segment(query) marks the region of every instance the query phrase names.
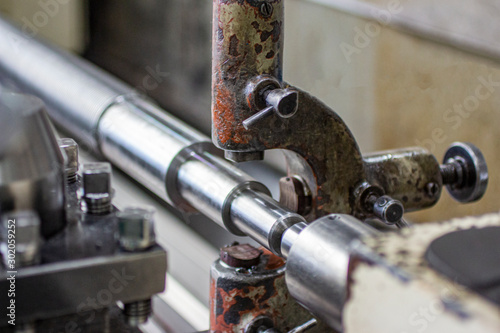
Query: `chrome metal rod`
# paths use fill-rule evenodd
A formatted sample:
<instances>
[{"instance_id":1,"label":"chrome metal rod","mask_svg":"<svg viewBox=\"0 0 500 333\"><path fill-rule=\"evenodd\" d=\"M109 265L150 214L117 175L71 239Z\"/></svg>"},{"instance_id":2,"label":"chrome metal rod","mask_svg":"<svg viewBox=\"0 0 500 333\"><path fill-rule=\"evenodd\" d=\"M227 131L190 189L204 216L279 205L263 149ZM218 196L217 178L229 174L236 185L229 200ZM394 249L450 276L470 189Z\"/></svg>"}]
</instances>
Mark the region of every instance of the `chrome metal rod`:
<instances>
[{"instance_id":1,"label":"chrome metal rod","mask_svg":"<svg viewBox=\"0 0 500 333\"><path fill-rule=\"evenodd\" d=\"M38 96L47 103L52 119L82 144L105 157L166 201L184 211L197 210L237 235L248 235L274 252L287 258L287 285L292 295L301 303L333 327L340 327L341 315L346 289L351 242L370 234L367 226L349 216L332 216L321 219L308 226L303 217L288 210L271 198L267 189L231 164L209 152L214 148L208 138L168 114L150 101L138 95L129 87L85 61L27 37L0 18L0 74L12 80L20 89Z\"/></svg>"},{"instance_id":2,"label":"chrome metal rod","mask_svg":"<svg viewBox=\"0 0 500 333\"><path fill-rule=\"evenodd\" d=\"M82 145L99 153L169 203L185 211L197 210L234 233L241 235L247 234L276 253L280 253L282 233L292 224L306 221L302 217L287 210L270 197L268 189L226 161L209 153L213 146L208 138L168 114L149 100L139 95L130 87L86 61L40 42L26 35L0 18L0 74L8 77L22 90L38 96L48 105L50 115L55 122L75 138Z\"/></svg>"}]
</instances>

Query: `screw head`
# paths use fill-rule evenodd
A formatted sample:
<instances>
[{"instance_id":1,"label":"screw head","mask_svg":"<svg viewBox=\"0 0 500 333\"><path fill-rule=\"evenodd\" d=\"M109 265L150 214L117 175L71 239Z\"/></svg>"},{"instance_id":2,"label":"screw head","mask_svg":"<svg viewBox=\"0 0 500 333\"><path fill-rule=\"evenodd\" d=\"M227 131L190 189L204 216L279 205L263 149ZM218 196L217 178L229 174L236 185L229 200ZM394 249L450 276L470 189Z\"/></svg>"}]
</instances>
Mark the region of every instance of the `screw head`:
<instances>
[{"instance_id":1,"label":"screw head","mask_svg":"<svg viewBox=\"0 0 500 333\"><path fill-rule=\"evenodd\" d=\"M127 251L140 251L148 248L155 244L154 221L154 209L143 207L129 207L117 213L118 223L119 241L122 248Z\"/></svg>"},{"instance_id":2,"label":"screw head","mask_svg":"<svg viewBox=\"0 0 500 333\"><path fill-rule=\"evenodd\" d=\"M265 1L261 4L260 9L260 11L262 15L262 16L266 18L271 16L273 12L273 5L270 3L266 1Z\"/></svg>"},{"instance_id":3,"label":"screw head","mask_svg":"<svg viewBox=\"0 0 500 333\"><path fill-rule=\"evenodd\" d=\"M84 164L83 169L83 190L84 196L91 194L111 194L111 165L106 162L98 162L96 163L88 163Z\"/></svg>"},{"instance_id":4,"label":"screw head","mask_svg":"<svg viewBox=\"0 0 500 333\"><path fill-rule=\"evenodd\" d=\"M64 152L66 156L65 163L65 170L67 175L75 175L79 168L78 161L78 145L73 139L69 138L63 138L58 140L59 148Z\"/></svg>"},{"instance_id":5,"label":"screw head","mask_svg":"<svg viewBox=\"0 0 500 333\"><path fill-rule=\"evenodd\" d=\"M435 197L438 192L439 192L439 188L438 184L437 184L433 182L430 182L425 185L425 187L427 196L428 196L431 198Z\"/></svg>"}]
</instances>

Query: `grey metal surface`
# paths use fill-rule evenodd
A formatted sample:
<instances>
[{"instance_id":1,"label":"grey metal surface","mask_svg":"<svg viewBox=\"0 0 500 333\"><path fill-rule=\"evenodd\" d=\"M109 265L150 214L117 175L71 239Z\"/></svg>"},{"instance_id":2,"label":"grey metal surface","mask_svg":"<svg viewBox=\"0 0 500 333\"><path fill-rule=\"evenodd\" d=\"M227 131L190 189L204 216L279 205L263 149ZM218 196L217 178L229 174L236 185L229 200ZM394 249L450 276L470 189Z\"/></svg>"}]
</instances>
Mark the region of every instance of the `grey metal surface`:
<instances>
[{"instance_id":1,"label":"grey metal surface","mask_svg":"<svg viewBox=\"0 0 500 333\"><path fill-rule=\"evenodd\" d=\"M293 245L299 236L302 231L307 227L307 223L301 222L303 223L298 223L287 229L283 234L281 246L281 253L284 258L288 258L292 245Z\"/></svg>"},{"instance_id":2,"label":"grey metal surface","mask_svg":"<svg viewBox=\"0 0 500 333\"><path fill-rule=\"evenodd\" d=\"M165 251L157 247L150 251L138 253L116 253L110 256L104 256L46 264L35 267L29 267L18 270L16 278L16 300L30 300L29 302L23 301L16 302L16 313L19 320L34 320L50 318L73 313L82 313L89 310L98 310L113 304L118 301L127 302L150 298L153 294L163 291L165 282L164 275L157 272L166 270L166 256ZM1 279L0 288L2 294L7 295L8 285L7 272L3 270L0 274ZM7 308L8 297L0 300L2 308ZM6 325L8 317L1 317L0 325ZM89 299L94 301L89 304Z\"/></svg>"},{"instance_id":3,"label":"grey metal surface","mask_svg":"<svg viewBox=\"0 0 500 333\"><path fill-rule=\"evenodd\" d=\"M12 122L1 123L2 129L6 134L2 141L0 153L0 214L15 210L32 210L38 213L42 222L41 229L43 237L49 237L63 228L65 224L64 207L64 161L51 124L45 111L42 101L34 97L0 91L0 101L3 117L13 118Z\"/></svg>"},{"instance_id":4,"label":"grey metal surface","mask_svg":"<svg viewBox=\"0 0 500 333\"><path fill-rule=\"evenodd\" d=\"M347 294L347 279L351 252L351 248L355 241L374 233L374 229L347 215L329 215L314 222L300 233L294 242L288 255L286 269L286 282L291 295L320 319L325 321L329 326L341 330L341 318L342 310Z\"/></svg>"},{"instance_id":5,"label":"grey metal surface","mask_svg":"<svg viewBox=\"0 0 500 333\"><path fill-rule=\"evenodd\" d=\"M153 298L153 302L155 321L161 322L163 326L167 326L172 328L171 332L194 332L194 330L177 329L178 325L182 328L186 321L200 329L207 328L209 320L208 311L209 290L208 285L211 262L218 257L218 249L211 244L204 238L195 232L183 219L172 212L172 208L167 206L164 201L158 199L152 193L147 191L119 170L114 169L113 174L113 186L115 193L113 204L121 210L132 205L137 206L148 206L155 209L155 227L157 243L168 250L168 273L166 289L164 293ZM84 152L80 154L81 162L95 162L96 158ZM216 231L224 238L223 243L229 243L233 240L225 230L221 229ZM180 313L173 318L178 318L181 322L170 320L174 311ZM194 310L193 299L202 310ZM212 230L216 225L210 223ZM184 289L178 289L181 284ZM159 307L155 304L163 304ZM157 333L157 329L151 331Z\"/></svg>"}]
</instances>

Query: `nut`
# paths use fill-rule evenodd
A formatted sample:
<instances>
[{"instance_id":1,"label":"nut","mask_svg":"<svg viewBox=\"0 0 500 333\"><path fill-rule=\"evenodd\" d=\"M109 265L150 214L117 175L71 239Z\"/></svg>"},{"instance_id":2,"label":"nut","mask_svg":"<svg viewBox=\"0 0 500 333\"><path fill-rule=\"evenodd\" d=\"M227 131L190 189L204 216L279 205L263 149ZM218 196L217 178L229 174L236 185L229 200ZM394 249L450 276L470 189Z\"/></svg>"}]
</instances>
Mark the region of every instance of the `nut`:
<instances>
[{"instance_id":1,"label":"nut","mask_svg":"<svg viewBox=\"0 0 500 333\"><path fill-rule=\"evenodd\" d=\"M127 251L140 251L148 248L155 244L154 221L154 210L151 208L141 208L132 207L124 209L123 211L117 213L119 236L119 241L122 248Z\"/></svg>"},{"instance_id":2,"label":"nut","mask_svg":"<svg viewBox=\"0 0 500 333\"><path fill-rule=\"evenodd\" d=\"M83 176L83 199L86 205L87 211L90 214L100 215L103 214L108 214L111 210L111 165L108 163L89 163L84 165Z\"/></svg>"}]
</instances>

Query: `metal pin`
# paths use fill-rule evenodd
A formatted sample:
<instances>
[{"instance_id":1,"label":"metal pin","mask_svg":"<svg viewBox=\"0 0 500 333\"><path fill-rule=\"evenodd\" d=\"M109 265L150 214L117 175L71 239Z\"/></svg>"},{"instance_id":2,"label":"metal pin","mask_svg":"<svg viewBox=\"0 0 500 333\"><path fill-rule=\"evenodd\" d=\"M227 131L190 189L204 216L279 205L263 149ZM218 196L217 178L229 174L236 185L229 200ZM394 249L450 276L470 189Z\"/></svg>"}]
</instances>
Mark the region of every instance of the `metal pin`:
<instances>
[{"instance_id":1,"label":"metal pin","mask_svg":"<svg viewBox=\"0 0 500 333\"><path fill-rule=\"evenodd\" d=\"M273 114L274 106L270 106L268 107L246 119L242 122L245 129L247 129L247 130L261 120Z\"/></svg>"}]
</instances>

